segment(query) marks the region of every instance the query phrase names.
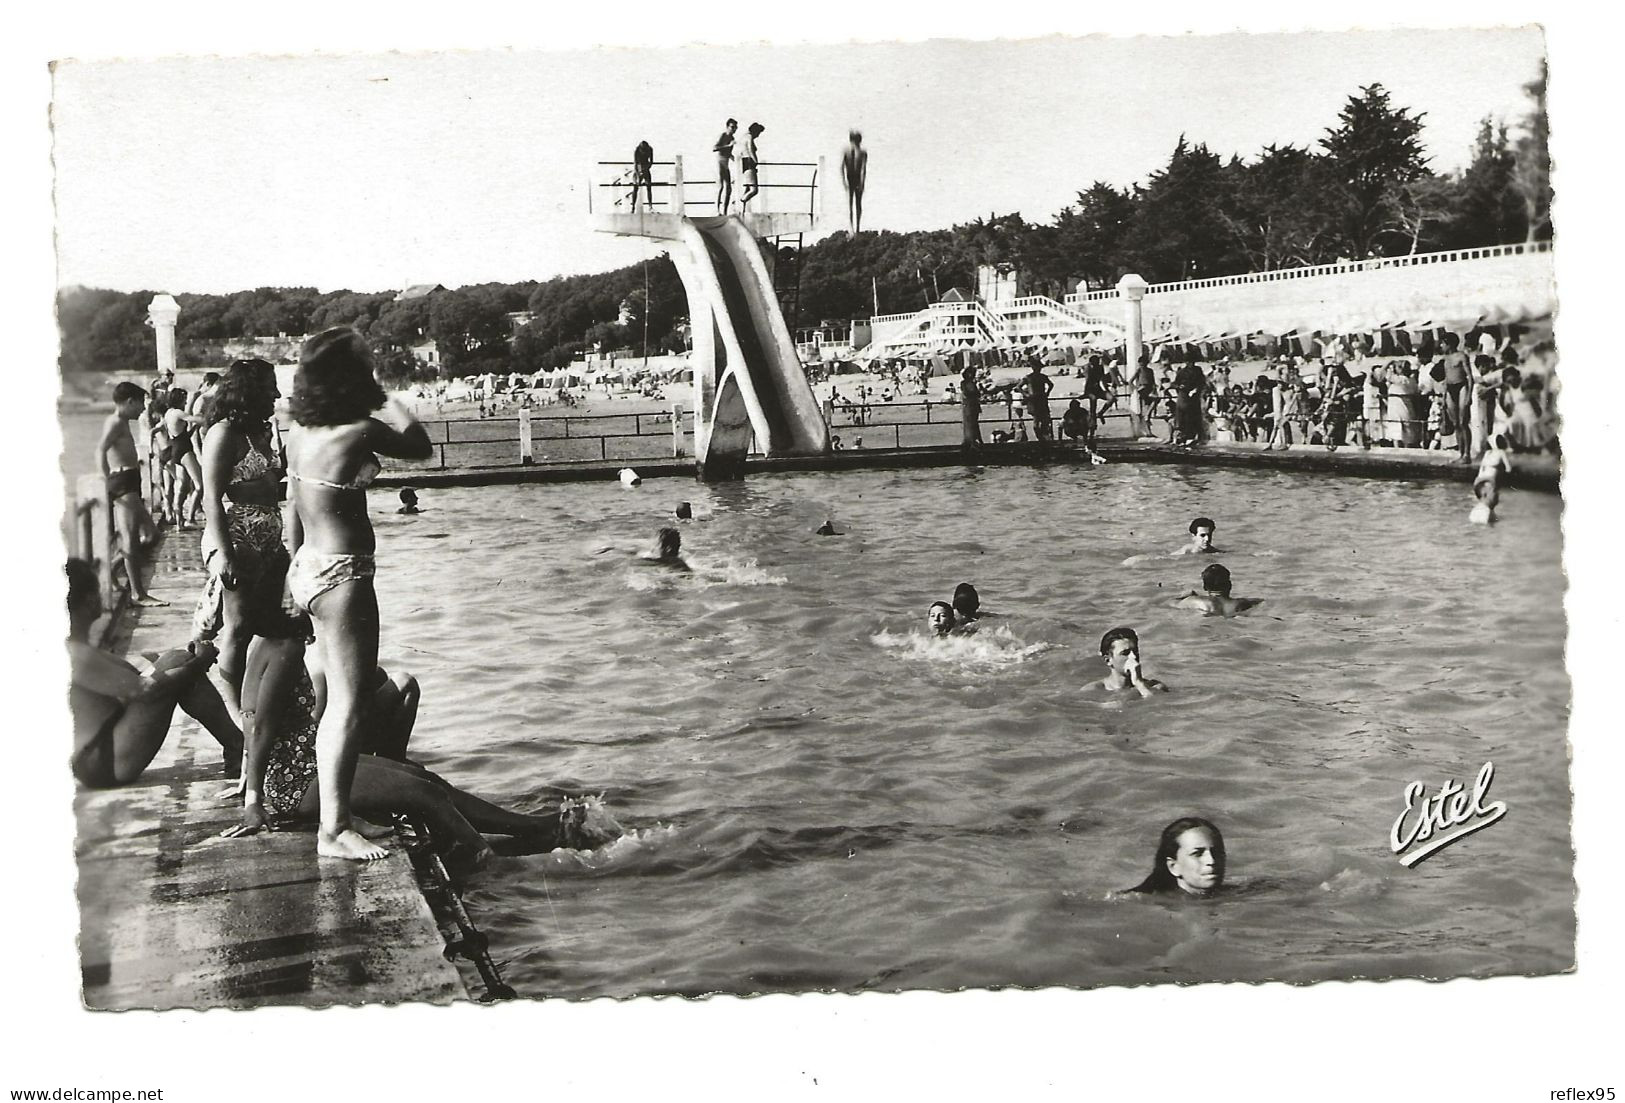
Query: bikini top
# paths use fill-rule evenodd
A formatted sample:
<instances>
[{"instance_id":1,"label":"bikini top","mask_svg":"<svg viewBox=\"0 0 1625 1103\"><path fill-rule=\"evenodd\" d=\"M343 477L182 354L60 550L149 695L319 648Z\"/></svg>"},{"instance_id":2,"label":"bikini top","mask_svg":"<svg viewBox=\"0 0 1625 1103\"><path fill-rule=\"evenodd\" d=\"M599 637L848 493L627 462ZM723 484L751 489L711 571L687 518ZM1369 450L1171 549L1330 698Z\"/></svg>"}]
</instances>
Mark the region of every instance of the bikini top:
<instances>
[{"instance_id":1,"label":"bikini top","mask_svg":"<svg viewBox=\"0 0 1625 1103\"><path fill-rule=\"evenodd\" d=\"M290 470L287 476L298 481L339 490L366 490L382 470L376 458L369 456L363 463L354 478L349 483L338 483L312 477L304 476Z\"/></svg>"},{"instance_id":2,"label":"bikini top","mask_svg":"<svg viewBox=\"0 0 1625 1103\"><path fill-rule=\"evenodd\" d=\"M251 440L248 449L244 456L234 464L231 473L231 483L235 485L254 481L279 468L274 459L269 454L260 451Z\"/></svg>"}]
</instances>

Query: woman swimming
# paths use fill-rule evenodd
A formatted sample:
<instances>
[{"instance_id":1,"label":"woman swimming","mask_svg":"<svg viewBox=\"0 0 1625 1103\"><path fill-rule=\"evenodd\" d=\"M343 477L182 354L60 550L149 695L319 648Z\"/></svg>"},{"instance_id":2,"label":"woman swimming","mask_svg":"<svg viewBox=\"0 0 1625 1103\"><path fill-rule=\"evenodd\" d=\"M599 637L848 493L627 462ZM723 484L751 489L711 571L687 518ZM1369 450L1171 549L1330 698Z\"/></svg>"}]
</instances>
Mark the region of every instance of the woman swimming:
<instances>
[{"instance_id":1,"label":"woman swimming","mask_svg":"<svg viewBox=\"0 0 1625 1103\"><path fill-rule=\"evenodd\" d=\"M426 431L399 402L388 399L373 375L373 355L363 336L351 326L328 328L305 342L289 408L299 428L289 447L292 558L287 585L294 602L312 617L317 645L328 680L328 700L316 744L320 798L319 855L373 861L388 854L351 827L350 801L364 715L366 683L376 669L379 638L378 604L373 582L375 538L368 515L366 490L380 470L377 454L422 460L434 453Z\"/></svg>"},{"instance_id":2,"label":"woman swimming","mask_svg":"<svg viewBox=\"0 0 1625 1103\"><path fill-rule=\"evenodd\" d=\"M1182 817L1167 825L1162 832L1151 872L1141 883L1126 891L1145 894L1207 896L1217 893L1222 888L1225 874L1226 854L1222 835L1216 825L1200 817Z\"/></svg>"},{"instance_id":3,"label":"woman swimming","mask_svg":"<svg viewBox=\"0 0 1625 1103\"><path fill-rule=\"evenodd\" d=\"M205 640L218 636L220 672L229 689L228 703L237 708L249 638L245 609L279 602L289 565L281 508L282 469L275 452L270 423L278 394L272 365L263 360L237 360L220 383L209 405L211 423L203 434L203 502L205 529L200 546L208 577L194 622L194 636Z\"/></svg>"}]
</instances>

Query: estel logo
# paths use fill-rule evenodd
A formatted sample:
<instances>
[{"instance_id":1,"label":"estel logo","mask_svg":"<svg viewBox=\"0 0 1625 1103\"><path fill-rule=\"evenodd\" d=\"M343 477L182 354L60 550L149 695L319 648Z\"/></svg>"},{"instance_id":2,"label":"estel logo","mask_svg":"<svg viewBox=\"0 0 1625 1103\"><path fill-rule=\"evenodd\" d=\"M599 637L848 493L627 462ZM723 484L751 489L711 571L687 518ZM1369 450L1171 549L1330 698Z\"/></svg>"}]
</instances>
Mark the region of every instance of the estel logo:
<instances>
[{"instance_id":1,"label":"estel logo","mask_svg":"<svg viewBox=\"0 0 1625 1103\"><path fill-rule=\"evenodd\" d=\"M1426 787L1421 781L1409 783L1404 792L1405 808L1396 820L1391 831L1391 848L1405 867L1413 867L1433 854L1469 835L1489 826L1504 817L1507 811L1506 803L1497 801L1485 804L1484 799L1493 778L1493 762L1486 762L1479 772L1470 795L1456 780L1448 780L1433 797L1426 796Z\"/></svg>"}]
</instances>

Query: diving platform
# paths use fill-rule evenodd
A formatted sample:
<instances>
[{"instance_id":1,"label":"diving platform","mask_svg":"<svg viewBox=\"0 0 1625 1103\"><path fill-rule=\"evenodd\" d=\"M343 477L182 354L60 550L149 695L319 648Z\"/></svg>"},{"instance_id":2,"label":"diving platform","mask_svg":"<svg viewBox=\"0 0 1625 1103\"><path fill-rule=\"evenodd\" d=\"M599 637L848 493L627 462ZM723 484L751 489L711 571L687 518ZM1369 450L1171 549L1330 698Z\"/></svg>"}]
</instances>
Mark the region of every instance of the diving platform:
<instances>
[{"instance_id":1,"label":"diving platform","mask_svg":"<svg viewBox=\"0 0 1625 1103\"><path fill-rule=\"evenodd\" d=\"M772 457L825 455L830 449L829 429L807 379L781 306L762 242L814 232L820 220L822 162L792 163L762 162L757 171L762 180L754 209L740 209L741 181L736 179L727 212L717 213L717 181L686 179L681 158L653 164L661 178L638 183L643 194L633 193L627 163L604 162L600 168L623 169L613 180L594 186L593 229L623 237L640 237L674 244L671 254L683 284L689 309L695 406L694 442L698 477L706 480L741 479L750 453Z\"/></svg>"}]
</instances>

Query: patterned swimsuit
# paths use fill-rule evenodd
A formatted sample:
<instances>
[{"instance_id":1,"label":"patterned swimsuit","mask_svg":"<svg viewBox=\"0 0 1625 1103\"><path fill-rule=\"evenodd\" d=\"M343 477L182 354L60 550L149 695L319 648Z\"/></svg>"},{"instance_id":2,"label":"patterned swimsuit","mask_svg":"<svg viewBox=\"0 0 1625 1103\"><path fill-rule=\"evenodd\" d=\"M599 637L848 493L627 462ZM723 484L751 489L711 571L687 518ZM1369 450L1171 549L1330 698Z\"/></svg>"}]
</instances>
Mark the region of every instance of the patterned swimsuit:
<instances>
[{"instance_id":1,"label":"patterned swimsuit","mask_svg":"<svg viewBox=\"0 0 1625 1103\"><path fill-rule=\"evenodd\" d=\"M316 774L315 740L317 728L314 689L308 673L301 665L291 698L284 706L279 737L270 749L263 781L263 795L266 808L276 816L285 817L298 807Z\"/></svg>"}]
</instances>

